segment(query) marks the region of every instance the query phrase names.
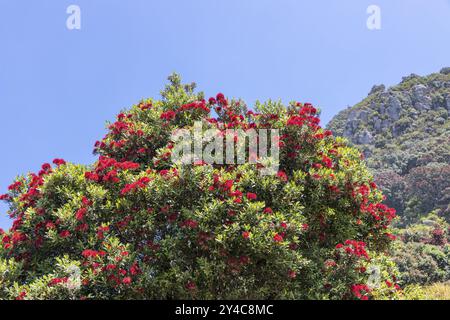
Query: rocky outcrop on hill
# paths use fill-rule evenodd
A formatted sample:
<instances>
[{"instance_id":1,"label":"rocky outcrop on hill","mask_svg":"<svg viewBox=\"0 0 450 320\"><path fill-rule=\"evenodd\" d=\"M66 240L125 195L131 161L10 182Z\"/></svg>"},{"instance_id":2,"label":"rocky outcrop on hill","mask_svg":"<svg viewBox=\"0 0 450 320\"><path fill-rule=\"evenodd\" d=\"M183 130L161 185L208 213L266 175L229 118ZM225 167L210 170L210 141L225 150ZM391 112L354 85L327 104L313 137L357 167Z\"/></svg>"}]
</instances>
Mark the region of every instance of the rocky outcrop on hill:
<instances>
[{"instance_id":1,"label":"rocky outcrop on hill","mask_svg":"<svg viewBox=\"0 0 450 320\"><path fill-rule=\"evenodd\" d=\"M328 126L337 135L344 136L361 149L366 156L369 165L388 197L387 202L395 207L403 217L403 221L414 221L417 217L436 209L442 214L450 216L450 68L443 68L440 72L423 77L413 74L403 78L398 85L388 88L383 85L374 86L367 97L362 102L341 112L331 120Z\"/></svg>"}]
</instances>

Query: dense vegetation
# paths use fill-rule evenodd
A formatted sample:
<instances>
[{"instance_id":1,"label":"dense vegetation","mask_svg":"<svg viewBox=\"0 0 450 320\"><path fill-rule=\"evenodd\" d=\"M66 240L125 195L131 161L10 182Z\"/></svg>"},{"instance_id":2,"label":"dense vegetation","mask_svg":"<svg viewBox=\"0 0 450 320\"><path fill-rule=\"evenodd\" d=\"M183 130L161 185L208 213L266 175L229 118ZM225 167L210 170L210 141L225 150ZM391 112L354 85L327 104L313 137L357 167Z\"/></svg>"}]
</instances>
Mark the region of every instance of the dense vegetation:
<instances>
[{"instance_id":1,"label":"dense vegetation","mask_svg":"<svg viewBox=\"0 0 450 320\"><path fill-rule=\"evenodd\" d=\"M443 282L450 281L450 226L446 221L434 214L431 214L424 217L417 223L396 231L398 238L393 247L393 257L400 271L399 282L403 285L408 285L415 284L426 285L438 282Z\"/></svg>"},{"instance_id":2,"label":"dense vegetation","mask_svg":"<svg viewBox=\"0 0 450 320\"><path fill-rule=\"evenodd\" d=\"M292 103L286 107L271 101L256 105L255 112L248 111L243 101L226 99L222 93L206 101L202 93L195 93L193 85L182 85L178 76L173 75L160 100L145 100L120 113L103 140L96 143L97 162L89 167L54 159L54 165L44 164L40 172L19 177L1 198L9 203L13 226L9 231L0 231L0 299L153 299L158 298L233 299L347 299L394 298L401 295L396 267L386 254L393 238L388 227L396 212L382 203L383 196L361 158L359 151L320 127L316 109L308 104ZM260 175L259 170L271 159L258 159L258 164L226 165L208 165L200 161L192 165L172 164L170 158L174 145L169 135L176 129L190 129L197 120L203 122L204 130L215 127L221 136L225 129L276 128L280 130L280 168L276 175ZM373 279L373 269L378 272Z\"/></svg>"},{"instance_id":3,"label":"dense vegetation","mask_svg":"<svg viewBox=\"0 0 450 320\"><path fill-rule=\"evenodd\" d=\"M413 75L404 78L400 84L387 89L383 85L374 87L367 98L360 103L339 113L328 126L336 135L346 137L366 155L368 165L375 174L375 178L387 197L386 203L396 209L398 214L402 217L401 224L404 225L415 222L423 216L434 210L438 210L438 214L450 221L450 68L444 68L440 72L424 77Z\"/></svg>"},{"instance_id":4,"label":"dense vegetation","mask_svg":"<svg viewBox=\"0 0 450 320\"><path fill-rule=\"evenodd\" d=\"M412 75L405 77L400 84L387 89L382 85L373 87L367 98L360 103L339 113L328 126L335 134L346 137L366 155L368 166L375 175L375 179L386 196L385 203L395 208L400 218L396 224L398 238L393 248L393 256L400 272L399 282L412 288L417 285L426 286L424 298L434 298L433 291L439 298L448 298L449 285L432 283L444 283L450 280L450 254L449 239L450 205L450 68L445 68L438 73L423 77Z\"/></svg>"}]
</instances>

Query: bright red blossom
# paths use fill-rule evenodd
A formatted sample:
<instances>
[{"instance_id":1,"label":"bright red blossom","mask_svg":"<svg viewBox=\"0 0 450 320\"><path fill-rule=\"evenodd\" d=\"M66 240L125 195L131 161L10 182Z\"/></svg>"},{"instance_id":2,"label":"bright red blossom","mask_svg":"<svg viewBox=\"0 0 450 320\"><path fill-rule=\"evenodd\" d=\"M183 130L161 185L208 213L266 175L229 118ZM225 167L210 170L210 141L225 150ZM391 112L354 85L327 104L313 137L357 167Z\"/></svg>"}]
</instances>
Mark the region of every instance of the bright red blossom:
<instances>
[{"instance_id":1,"label":"bright red blossom","mask_svg":"<svg viewBox=\"0 0 450 320\"><path fill-rule=\"evenodd\" d=\"M257 199L257 195L254 193L248 192L246 196L247 198L247 199L251 200L255 200Z\"/></svg>"}]
</instances>

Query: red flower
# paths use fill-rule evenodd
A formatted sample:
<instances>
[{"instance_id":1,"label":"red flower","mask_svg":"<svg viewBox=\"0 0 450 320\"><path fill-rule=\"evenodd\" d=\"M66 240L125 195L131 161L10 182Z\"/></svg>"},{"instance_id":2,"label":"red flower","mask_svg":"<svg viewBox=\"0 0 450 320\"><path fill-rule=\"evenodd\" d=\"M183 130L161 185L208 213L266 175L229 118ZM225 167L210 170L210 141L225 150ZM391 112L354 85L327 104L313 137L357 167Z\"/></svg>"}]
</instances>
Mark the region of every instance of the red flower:
<instances>
[{"instance_id":1,"label":"red flower","mask_svg":"<svg viewBox=\"0 0 450 320\"><path fill-rule=\"evenodd\" d=\"M345 244L340 244L336 245L336 249L343 249L350 256L362 257L368 260L369 260L369 257L365 249L366 243L360 241L352 240L347 240L343 243Z\"/></svg>"},{"instance_id":2,"label":"red flower","mask_svg":"<svg viewBox=\"0 0 450 320\"><path fill-rule=\"evenodd\" d=\"M130 271L130 273L133 275L135 275L141 272L139 267L137 263L136 262L131 266Z\"/></svg>"},{"instance_id":3,"label":"red flower","mask_svg":"<svg viewBox=\"0 0 450 320\"><path fill-rule=\"evenodd\" d=\"M55 278L51 280L50 281L48 284L49 287L57 285L62 283L66 283L68 280L68 278L66 277L62 278Z\"/></svg>"},{"instance_id":4,"label":"red flower","mask_svg":"<svg viewBox=\"0 0 450 320\"><path fill-rule=\"evenodd\" d=\"M229 210L228 212L228 216L231 217L235 216L236 214L237 213L233 210Z\"/></svg>"},{"instance_id":5,"label":"red flower","mask_svg":"<svg viewBox=\"0 0 450 320\"><path fill-rule=\"evenodd\" d=\"M13 234L11 239L14 244L27 240L27 236L24 234L18 231L15 231Z\"/></svg>"},{"instance_id":6,"label":"red flower","mask_svg":"<svg viewBox=\"0 0 450 320\"><path fill-rule=\"evenodd\" d=\"M239 261L243 264L248 264L250 260L251 259L247 256L241 256L239 259Z\"/></svg>"},{"instance_id":7,"label":"red flower","mask_svg":"<svg viewBox=\"0 0 450 320\"><path fill-rule=\"evenodd\" d=\"M88 206L92 205L92 202L85 197L83 197L82 200L82 202L84 206Z\"/></svg>"},{"instance_id":8,"label":"red flower","mask_svg":"<svg viewBox=\"0 0 450 320\"><path fill-rule=\"evenodd\" d=\"M284 181L285 183L288 179L288 178L285 172L281 171L278 171L277 173L277 177L281 179L280 180Z\"/></svg>"},{"instance_id":9,"label":"red flower","mask_svg":"<svg viewBox=\"0 0 450 320\"><path fill-rule=\"evenodd\" d=\"M223 185L224 190L231 190L234 181L232 180L227 180Z\"/></svg>"},{"instance_id":10,"label":"red flower","mask_svg":"<svg viewBox=\"0 0 450 320\"><path fill-rule=\"evenodd\" d=\"M196 288L196 284L192 281L188 281L187 285L186 283L186 288L189 290L195 290Z\"/></svg>"},{"instance_id":11,"label":"red flower","mask_svg":"<svg viewBox=\"0 0 450 320\"><path fill-rule=\"evenodd\" d=\"M385 233L386 236L391 240L396 240L397 237L396 236L389 233Z\"/></svg>"},{"instance_id":12,"label":"red flower","mask_svg":"<svg viewBox=\"0 0 450 320\"><path fill-rule=\"evenodd\" d=\"M25 300L23 299L27 296L27 292L23 291L21 291L19 295L19 296L16 297L16 300Z\"/></svg>"},{"instance_id":13,"label":"red flower","mask_svg":"<svg viewBox=\"0 0 450 320\"><path fill-rule=\"evenodd\" d=\"M18 191L21 186L23 185L22 182L18 181L14 183L8 187L8 190L13 191Z\"/></svg>"},{"instance_id":14,"label":"red flower","mask_svg":"<svg viewBox=\"0 0 450 320\"><path fill-rule=\"evenodd\" d=\"M247 199L251 200L255 200L257 197L258 196L254 193L249 192L249 194L248 192L246 196L247 198Z\"/></svg>"},{"instance_id":15,"label":"red flower","mask_svg":"<svg viewBox=\"0 0 450 320\"><path fill-rule=\"evenodd\" d=\"M367 292L368 293L371 291L369 287L367 285L363 284L355 284L351 286L351 290L355 297L362 300L368 300Z\"/></svg>"},{"instance_id":16,"label":"red flower","mask_svg":"<svg viewBox=\"0 0 450 320\"><path fill-rule=\"evenodd\" d=\"M49 221L47 223L46 221L45 227L46 225L46 229L54 229L56 226L53 222Z\"/></svg>"},{"instance_id":17,"label":"red flower","mask_svg":"<svg viewBox=\"0 0 450 320\"><path fill-rule=\"evenodd\" d=\"M297 275L295 271L291 270L289 270L288 274L289 278L294 279L295 279Z\"/></svg>"},{"instance_id":18,"label":"red flower","mask_svg":"<svg viewBox=\"0 0 450 320\"><path fill-rule=\"evenodd\" d=\"M170 110L161 114L160 118L168 121L173 120L171 119L175 118L176 114L173 110Z\"/></svg>"},{"instance_id":19,"label":"red flower","mask_svg":"<svg viewBox=\"0 0 450 320\"><path fill-rule=\"evenodd\" d=\"M245 230L242 234L242 236L244 239L248 239L250 236L250 232L246 231Z\"/></svg>"},{"instance_id":20,"label":"red flower","mask_svg":"<svg viewBox=\"0 0 450 320\"><path fill-rule=\"evenodd\" d=\"M84 223L76 227L76 231L82 232L86 232L89 228L88 224Z\"/></svg>"},{"instance_id":21,"label":"red flower","mask_svg":"<svg viewBox=\"0 0 450 320\"><path fill-rule=\"evenodd\" d=\"M2 242L3 244L8 243L11 241L10 237L6 235L5 235L2 240Z\"/></svg>"},{"instance_id":22,"label":"red flower","mask_svg":"<svg viewBox=\"0 0 450 320\"><path fill-rule=\"evenodd\" d=\"M10 196L7 194L4 194L0 195L0 200L10 200Z\"/></svg>"},{"instance_id":23,"label":"red flower","mask_svg":"<svg viewBox=\"0 0 450 320\"><path fill-rule=\"evenodd\" d=\"M268 208L265 208L263 212L267 214L272 214L273 212L273 211L270 207L266 207Z\"/></svg>"},{"instance_id":24,"label":"red flower","mask_svg":"<svg viewBox=\"0 0 450 320\"><path fill-rule=\"evenodd\" d=\"M276 233L273 238L274 241L278 243L278 242L282 242L284 240L283 237L284 236L279 235L281 234Z\"/></svg>"},{"instance_id":25,"label":"red flower","mask_svg":"<svg viewBox=\"0 0 450 320\"><path fill-rule=\"evenodd\" d=\"M182 227L192 228L191 229L197 228L198 224L199 223L191 219L188 219L186 220L182 223L181 224Z\"/></svg>"},{"instance_id":26,"label":"red flower","mask_svg":"<svg viewBox=\"0 0 450 320\"><path fill-rule=\"evenodd\" d=\"M230 193L230 196L235 197L240 197L242 196L242 192L238 190L235 191Z\"/></svg>"},{"instance_id":27,"label":"red flower","mask_svg":"<svg viewBox=\"0 0 450 320\"><path fill-rule=\"evenodd\" d=\"M225 94L219 93L218 93L216 97L217 102L222 105L225 106L227 105L227 101L224 95Z\"/></svg>"},{"instance_id":28,"label":"red flower","mask_svg":"<svg viewBox=\"0 0 450 320\"><path fill-rule=\"evenodd\" d=\"M288 119L287 124L289 126L302 126L304 122L305 118L298 116L293 116Z\"/></svg>"},{"instance_id":29,"label":"red flower","mask_svg":"<svg viewBox=\"0 0 450 320\"><path fill-rule=\"evenodd\" d=\"M42 170L47 171L51 169L51 165L47 163L44 163L42 166Z\"/></svg>"},{"instance_id":30,"label":"red flower","mask_svg":"<svg viewBox=\"0 0 450 320\"><path fill-rule=\"evenodd\" d=\"M96 257L98 256L102 256L106 255L106 252L102 251L97 251L89 249L87 249L82 252L83 257L88 258Z\"/></svg>"},{"instance_id":31,"label":"red flower","mask_svg":"<svg viewBox=\"0 0 450 320\"><path fill-rule=\"evenodd\" d=\"M132 281L131 277L126 277L122 279L122 283L127 285L131 284Z\"/></svg>"},{"instance_id":32,"label":"red flower","mask_svg":"<svg viewBox=\"0 0 450 320\"><path fill-rule=\"evenodd\" d=\"M322 159L322 161L327 168L332 168L333 166L332 160L328 157L327 156L323 156Z\"/></svg>"},{"instance_id":33,"label":"red flower","mask_svg":"<svg viewBox=\"0 0 450 320\"><path fill-rule=\"evenodd\" d=\"M67 164L66 163L66 161L62 159L55 159L54 158L53 163L58 166L63 165Z\"/></svg>"},{"instance_id":34,"label":"red flower","mask_svg":"<svg viewBox=\"0 0 450 320\"><path fill-rule=\"evenodd\" d=\"M60 231L59 236L62 238L66 238L70 236L71 235L70 231L66 230L65 230L61 232Z\"/></svg>"},{"instance_id":35,"label":"red flower","mask_svg":"<svg viewBox=\"0 0 450 320\"><path fill-rule=\"evenodd\" d=\"M82 208L77 211L75 216L78 221L84 220L83 219L87 212L87 209L86 208Z\"/></svg>"}]
</instances>

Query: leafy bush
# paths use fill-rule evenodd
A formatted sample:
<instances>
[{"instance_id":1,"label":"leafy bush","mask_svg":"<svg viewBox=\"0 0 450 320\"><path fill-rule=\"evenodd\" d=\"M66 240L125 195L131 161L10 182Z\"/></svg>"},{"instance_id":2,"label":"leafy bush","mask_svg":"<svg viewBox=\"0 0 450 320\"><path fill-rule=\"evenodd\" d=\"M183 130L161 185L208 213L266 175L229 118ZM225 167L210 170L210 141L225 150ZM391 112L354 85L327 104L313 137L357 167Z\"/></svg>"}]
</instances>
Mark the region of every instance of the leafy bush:
<instances>
[{"instance_id":1,"label":"leafy bush","mask_svg":"<svg viewBox=\"0 0 450 320\"><path fill-rule=\"evenodd\" d=\"M422 218L421 222L399 231L400 237L393 247L394 251L393 257L398 267L400 274L399 281L402 285L417 284L429 284L437 282L442 282L450 280L450 246L448 243L448 223L434 214Z\"/></svg>"},{"instance_id":2,"label":"leafy bush","mask_svg":"<svg viewBox=\"0 0 450 320\"><path fill-rule=\"evenodd\" d=\"M398 288L395 284L395 266L384 254L391 240L388 226L395 215L394 211L381 203L383 196L377 188L358 151L320 127L316 109L308 104L292 103L286 108L272 102L258 105L257 112L247 112L245 104L238 100L227 100L221 93L205 102L202 93L194 93L194 85L182 85L178 76L172 75L160 101L145 100L118 115L104 139L96 143L97 162L89 167L71 164L57 158L52 166L44 163L40 172L18 178L1 198L9 203L9 213L15 220L9 232L1 232L0 267L0 298L13 299L239 299L360 299L394 297ZM169 160L175 143L169 138L174 129L192 128L196 120L203 121L204 130L211 128L278 128L281 132L280 169L276 175L260 175L259 169L266 164L262 158L257 164L227 165L209 165L199 162L194 165L175 165ZM374 264L380 269L380 285L372 287L366 285Z\"/></svg>"}]
</instances>

